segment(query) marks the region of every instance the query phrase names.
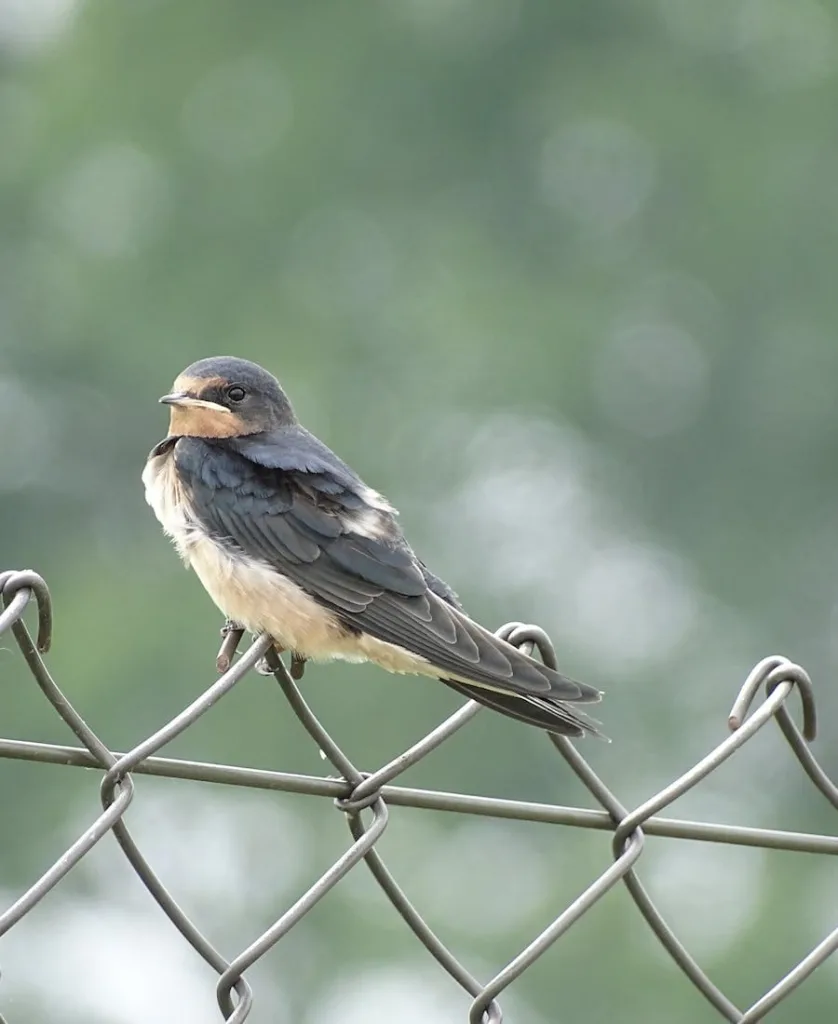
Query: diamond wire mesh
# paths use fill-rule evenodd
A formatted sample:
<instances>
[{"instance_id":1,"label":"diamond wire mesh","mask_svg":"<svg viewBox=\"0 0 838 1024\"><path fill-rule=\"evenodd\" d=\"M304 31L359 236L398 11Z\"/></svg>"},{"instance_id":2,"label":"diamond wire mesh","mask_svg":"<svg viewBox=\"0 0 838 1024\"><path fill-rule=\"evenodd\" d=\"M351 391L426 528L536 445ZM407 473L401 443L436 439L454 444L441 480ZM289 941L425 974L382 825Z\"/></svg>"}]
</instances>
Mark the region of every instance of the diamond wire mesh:
<instances>
[{"instance_id":1,"label":"diamond wire mesh","mask_svg":"<svg viewBox=\"0 0 838 1024\"><path fill-rule=\"evenodd\" d=\"M53 680L42 657L50 647L53 608L45 581L33 571L0 572L4 611L0 611L0 635L10 630L40 690L83 746L79 747L0 739L0 757L102 769L101 812L75 841L0 917L0 937L14 927L110 831L149 893L185 939L219 975L216 992L221 1019L230 1024L239 1024L250 1016L254 996L244 974L305 916L354 867L364 861L386 896L429 953L471 997L468 1024L500 1024L504 1016L496 998L619 882L626 886L638 910L673 960L724 1020L748 1024L761 1020L838 948L838 926L746 1010L737 1007L707 976L663 918L635 871L648 835L811 853L838 855L838 837L679 820L657 814L709 775L755 735L772 718L776 718L783 735L807 776L834 808L838 809L838 790L808 748L817 728L812 683L804 670L781 656L766 657L753 669L741 689L727 720L732 734L683 775L632 811L624 806L566 738L550 735L549 740L600 805L601 811L392 786L402 772L432 752L478 713L480 706L470 701L395 759L370 774L357 768L310 710L296 684L303 667L293 660L289 673L265 637L260 637L233 663L242 632L228 631L218 656L220 678L170 722L128 752L114 753L95 735ZM135 794L132 774L145 774L333 798L335 806L345 817L352 841L340 858L264 933L228 962L176 903L145 858L122 819ZM388 822L388 804L611 831L613 863L516 956L486 983L480 983L437 937L401 889L375 847ZM297 718L341 777L335 779L165 758L154 755L236 686L260 658L265 658ZM539 628L511 622L497 633L530 653L537 648L544 662L556 666L555 653L547 635ZM796 688L802 703L803 728L799 731L786 706ZM38 633L34 642L22 618L33 599L37 605ZM757 694L764 687L765 699L754 709Z\"/></svg>"}]
</instances>

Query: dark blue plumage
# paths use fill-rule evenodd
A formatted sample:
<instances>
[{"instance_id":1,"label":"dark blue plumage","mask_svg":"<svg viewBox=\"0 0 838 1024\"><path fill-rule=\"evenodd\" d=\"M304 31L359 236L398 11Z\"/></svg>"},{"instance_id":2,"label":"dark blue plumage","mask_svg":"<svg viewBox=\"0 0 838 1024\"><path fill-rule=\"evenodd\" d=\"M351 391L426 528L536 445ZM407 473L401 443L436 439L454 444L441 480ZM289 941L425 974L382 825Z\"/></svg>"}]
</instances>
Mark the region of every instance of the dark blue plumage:
<instances>
[{"instance_id":1,"label":"dark blue plumage","mask_svg":"<svg viewBox=\"0 0 838 1024\"><path fill-rule=\"evenodd\" d=\"M347 635L367 636L423 659L438 677L461 692L515 718L555 731L575 735L597 731L594 723L566 703L598 701L599 691L564 677L504 642L467 617L453 591L418 559L403 536L391 506L323 443L299 425L285 396L276 404L272 376L227 357L193 364L178 381L209 380L208 388L178 401L200 408L201 437L183 428L155 450L161 455L171 454L191 526L234 559L272 570L292 583L330 614ZM207 432L207 410L218 419L217 437Z\"/></svg>"}]
</instances>

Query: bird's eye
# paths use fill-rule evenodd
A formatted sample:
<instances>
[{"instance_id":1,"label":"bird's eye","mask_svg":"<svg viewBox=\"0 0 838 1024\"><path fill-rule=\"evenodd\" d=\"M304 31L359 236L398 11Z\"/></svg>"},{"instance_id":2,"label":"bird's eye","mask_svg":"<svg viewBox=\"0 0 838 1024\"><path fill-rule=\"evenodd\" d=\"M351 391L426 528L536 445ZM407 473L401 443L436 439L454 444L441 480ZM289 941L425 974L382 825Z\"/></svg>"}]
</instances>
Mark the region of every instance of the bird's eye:
<instances>
[{"instance_id":1,"label":"bird's eye","mask_svg":"<svg viewBox=\"0 0 838 1024\"><path fill-rule=\"evenodd\" d=\"M229 400L236 403L241 402L246 396L246 392L245 388L239 385L233 385L227 388L226 394Z\"/></svg>"}]
</instances>

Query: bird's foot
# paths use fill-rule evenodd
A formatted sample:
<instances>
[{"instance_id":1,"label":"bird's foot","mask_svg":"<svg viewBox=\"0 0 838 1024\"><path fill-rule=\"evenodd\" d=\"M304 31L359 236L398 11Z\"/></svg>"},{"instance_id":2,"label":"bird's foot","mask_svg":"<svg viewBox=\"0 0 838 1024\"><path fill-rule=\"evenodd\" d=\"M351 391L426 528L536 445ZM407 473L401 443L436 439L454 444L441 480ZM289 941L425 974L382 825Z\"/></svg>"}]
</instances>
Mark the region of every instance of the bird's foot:
<instances>
[{"instance_id":1,"label":"bird's foot","mask_svg":"<svg viewBox=\"0 0 838 1024\"><path fill-rule=\"evenodd\" d=\"M289 673L294 680L298 680L302 678L305 668L306 659L292 651ZM255 670L260 674L266 676L274 676L273 670L269 667L267 658L263 657L256 663ZM284 649L277 646L275 649L277 655L284 653Z\"/></svg>"},{"instance_id":2,"label":"bird's foot","mask_svg":"<svg viewBox=\"0 0 838 1024\"><path fill-rule=\"evenodd\" d=\"M262 657L257 662L255 666L255 671L259 674L265 676L273 676L274 672L269 666L267 657ZM274 652L278 657L281 656L285 649L278 645L274 645Z\"/></svg>"}]
</instances>

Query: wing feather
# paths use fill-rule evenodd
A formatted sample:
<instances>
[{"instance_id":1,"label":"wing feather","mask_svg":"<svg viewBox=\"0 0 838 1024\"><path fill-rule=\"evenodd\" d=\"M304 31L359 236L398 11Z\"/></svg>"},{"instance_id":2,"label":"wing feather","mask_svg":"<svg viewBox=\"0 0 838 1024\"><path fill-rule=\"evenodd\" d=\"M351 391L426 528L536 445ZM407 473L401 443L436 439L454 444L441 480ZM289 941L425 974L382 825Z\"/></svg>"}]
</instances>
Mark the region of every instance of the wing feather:
<instances>
[{"instance_id":1,"label":"wing feather","mask_svg":"<svg viewBox=\"0 0 838 1024\"><path fill-rule=\"evenodd\" d=\"M532 707L545 714L550 701L597 701L600 692L562 676L501 640L465 615L449 588L422 565L407 544L394 517L385 505L376 507L381 527L373 537L356 529L357 511L371 508L364 496L372 493L348 467L302 428L293 426L268 437L213 440L181 438L175 449L178 470L187 487L195 517L215 538L273 567L333 610L347 630L361 631L422 656L444 676L455 677L461 691L470 693L469 684L533 698ZM556 717L570 726L573 713L559 707ZM509 713L508 702L494 696L495 705Z\"/></svg>"}]
</instances>

